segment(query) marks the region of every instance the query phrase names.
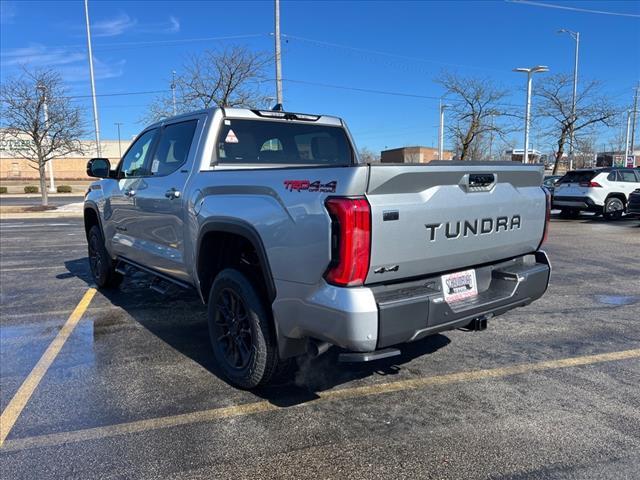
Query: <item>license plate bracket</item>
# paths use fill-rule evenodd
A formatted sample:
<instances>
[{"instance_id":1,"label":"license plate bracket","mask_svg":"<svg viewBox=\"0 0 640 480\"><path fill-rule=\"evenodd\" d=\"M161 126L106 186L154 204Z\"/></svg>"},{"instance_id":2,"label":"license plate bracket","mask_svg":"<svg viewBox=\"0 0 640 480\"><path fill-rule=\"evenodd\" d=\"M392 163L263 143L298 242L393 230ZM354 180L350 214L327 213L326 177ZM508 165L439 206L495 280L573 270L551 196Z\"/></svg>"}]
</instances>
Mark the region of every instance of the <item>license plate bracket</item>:
<instances>
[{"instance_id":1,"label":"license plate bracket","mask_svg":"<svg viewBox=\"0 0 640 480\"><path fill-rule=\"evenodd\" d=\"M452 303L477 296L478 292L475 269L471 269L463 271L443 275L441 278L444 300L448 303Z\"/></svg>"}]
</instances>

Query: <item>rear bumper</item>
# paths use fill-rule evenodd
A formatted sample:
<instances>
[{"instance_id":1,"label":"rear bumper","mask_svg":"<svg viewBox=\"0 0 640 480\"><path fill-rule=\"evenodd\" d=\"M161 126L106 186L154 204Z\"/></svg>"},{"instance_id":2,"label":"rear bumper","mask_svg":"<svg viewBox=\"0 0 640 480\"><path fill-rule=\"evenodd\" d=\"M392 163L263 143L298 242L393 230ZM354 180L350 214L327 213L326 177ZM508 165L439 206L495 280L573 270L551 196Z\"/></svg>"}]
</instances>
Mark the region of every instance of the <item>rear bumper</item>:
<instances>
[{"instance_id":1,"label":"rear bumper","mask_svg":"<svg viewBox=\"0 0 640 480\"><path fill-rule=\"evenodd\" d=\"M301 343L310 338L321 340L354 352L371 352L394 345L414 341L434 333L466 326L475 318L496 316L514 308L527 305L543 295L547 288L550 274L550 264L543 250L511 260L475 268L479 293L477 297L450 304L444 301L440 275L405 283L354 288L339 288L324 283L315 287L307 286L305 292L300 291L301 284L294 285L288 282L278 284L278 297L273 305L279 340L281 357L287 357L299 353ZM292 340L299 348L292 348Z\"/></svg>"},{"instance_id":2,"label":"rear bumper","mask_svg":"<svg viewBox=\"0 0 640 480\"><path fill-rule=\"evenodd\" d=\"M544 294L547 288L550 274L550 266L546 253L539 251L534 254L501 263L475 268L479 291L478 297L450 304L444 301L439 276L407 284L372 289L379 309L379 329L377 343L377 349L400 343L410 342L440 331L466 326L475 318L496 316L514 308L527 305Z\"/></svg>"},{"instance_id":3,"label":"rear bumper","mask_svg":"<svg viewBox=\"0 0 640 480\"><path fill-rule=\"evenodd\" d=\"M591 211L599 211L602 209L602 205L598 205L595 199L587 196L554 196L552 202L552 208L570 208Z\"/></svg>"}]
</instances>

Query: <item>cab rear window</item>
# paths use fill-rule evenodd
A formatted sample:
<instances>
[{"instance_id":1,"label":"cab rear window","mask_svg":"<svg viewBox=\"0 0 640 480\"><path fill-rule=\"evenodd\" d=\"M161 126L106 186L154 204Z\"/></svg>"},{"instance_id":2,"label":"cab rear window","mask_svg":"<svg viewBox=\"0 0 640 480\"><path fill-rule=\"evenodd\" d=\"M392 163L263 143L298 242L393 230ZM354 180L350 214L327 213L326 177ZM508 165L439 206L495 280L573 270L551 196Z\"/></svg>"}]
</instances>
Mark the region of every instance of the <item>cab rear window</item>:
<instances>
[{"instance_id":1,"label":"cab rear window","mask_svg":"<svg viewBox=\"0 0 640 480\"><path fill-rule=\"evenodd\" d=\"M216 146L218 164L263 164L343 166L352 164L353 154L350 143L343 128L324 125L296 123L288 121L226 119L219 134Z\"/></svg>"}]
</instances>

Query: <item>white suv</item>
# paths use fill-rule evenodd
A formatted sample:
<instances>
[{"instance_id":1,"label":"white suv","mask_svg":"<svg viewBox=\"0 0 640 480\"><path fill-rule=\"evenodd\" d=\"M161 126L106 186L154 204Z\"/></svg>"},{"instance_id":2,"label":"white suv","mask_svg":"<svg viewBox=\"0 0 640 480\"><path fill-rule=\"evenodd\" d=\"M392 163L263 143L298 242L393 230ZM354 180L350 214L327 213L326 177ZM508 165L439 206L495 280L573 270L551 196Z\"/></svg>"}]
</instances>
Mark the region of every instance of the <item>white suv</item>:
<instances>
[{"instance_id":1,"label":"white suv","mask_svg":"<svg viewBox=\"0 0 640 480\"><path fill-rule=\"evenodd\" d=\"M623 168L596 168L570 171L556 184L553 199L553 208L561 209L563 216L575 217L582 211L590 211L603 215L607 220L621 217L624 211L630 195L635 189L640 188L640 173L639 169Z\"/></svg>"}]
</instances>

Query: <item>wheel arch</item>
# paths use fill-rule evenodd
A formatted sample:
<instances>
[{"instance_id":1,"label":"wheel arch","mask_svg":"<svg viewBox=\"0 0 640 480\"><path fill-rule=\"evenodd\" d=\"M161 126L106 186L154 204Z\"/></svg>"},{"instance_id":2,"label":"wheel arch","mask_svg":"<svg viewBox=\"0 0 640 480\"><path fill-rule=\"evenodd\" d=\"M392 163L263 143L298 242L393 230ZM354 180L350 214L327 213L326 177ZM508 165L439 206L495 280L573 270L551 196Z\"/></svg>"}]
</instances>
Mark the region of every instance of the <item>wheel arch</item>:
<instances>
[{"instance_id":1,"label":"wheel arch","mask_svg":"<svg viewBox=\"0 0 640 480\"><path fill-rule=\"evenodd\" d=\"M610 192L605 199L605 202L611 198L617 198L623 201L624 205L625 204L627 203L627 199L626 195L622 192Z\"/></svg>"},{"instance_id":2,"label":"wheel arch","mask_svg":"<svg viewBox=\"0 0 640 480\"><path fill-rule=\"evenodd\" d=\"M216 273L216 268L211 265L212 260L219 260L220 255L212 254L203 250L207 245L216 245L224 238L236 238L244 241L251 246L256 255L259 265L265 293L268 301L272 304L276 296L276 290L270 266L264 245L259 234L255 228L247 222L240 220L225 218L214 218L205 222L200 228L197 243L195 270L197 288L202 299L206 303L209 291ZM218 267L219 271L224 267L223 262L219 262L222 267Z\"/></svg>"},{"instance_id":3,"label":"wheel arch","mask_svg":"<svg viewBox=\"0 0 640 480\"><path fill-rule=\"evenodd\" d=\"M88 235L90 230L92 226L97 225L100 229L104 237L104 233L100 216L98 208L93 202L86 202L84 206L84 220L85 234L88 241Z\"/></svg>"}]
</instances>

